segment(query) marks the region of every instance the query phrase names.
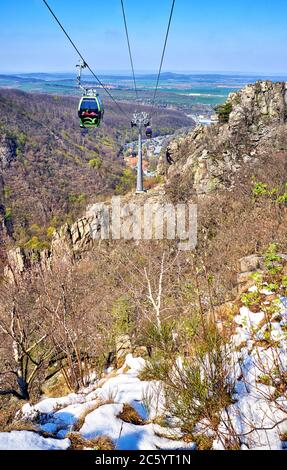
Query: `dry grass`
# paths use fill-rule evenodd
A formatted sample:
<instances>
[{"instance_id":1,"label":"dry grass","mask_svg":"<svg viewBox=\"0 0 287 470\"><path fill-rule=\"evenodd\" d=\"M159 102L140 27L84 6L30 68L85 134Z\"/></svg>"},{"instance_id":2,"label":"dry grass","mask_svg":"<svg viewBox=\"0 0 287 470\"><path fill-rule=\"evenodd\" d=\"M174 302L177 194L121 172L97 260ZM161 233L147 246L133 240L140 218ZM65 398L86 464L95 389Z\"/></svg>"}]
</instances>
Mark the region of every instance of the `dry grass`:
<instances>
[{"instance_id":1,"label":"dry grass","mask_svg":"<svg viewBox=\"0 0 287 470\"><path fill-rule=\"evenodd\" d=\"M7 426L12 425L14 419L16 414L21 408L22 404L17 401L13 400L9 401L8 399L2 399L0 403L1 403L0 410L0 431L4 431Z\"/></svg>"},{"instance_id":2,"label":"dry grass","mask_svg":"<svg viewBox=\"0 0 287 470\"><path fill-rule=\"evenodd\" d=\"M168 430L165 434L165 432L156 431L154 432L155 436L159 437L160 438L167 439L171 441L178 441L182 439L182 437L177 433L172 434L172 428L169 433Z\"/></svg>"},{"instance_id":3,"label":"dry grass","mask_svg":"<svg viewBox=\"0 0 287 470\"><path fill-rule=\"evenodd\" d=\"M127 423L133 424L136 425L144 425L145 421L141 418L137 412L132 406L128 404L124 404L122 412L118 414L118 418Z\"/></svg>"},{"instance_id":4,"label":"dry grass","mask_svg":"<svg viewBox=\"0 0 287 470\"><path fill-rule=\"evenodd\" d=\"M32 422L27 420L18 420L20 421L15 421L9 424L4 428L4 432L19 431L24 431L39 432L39 427Z\"/></svg>"},{"instance_id":5,"label":"dry grass","mask_svg":"<svg viewBox=\"0 0 287 470\"><path fill-rule=\"evenodd\" d=\"M114 450L115 448L115 446L111 439L107 436L101 436L95 439L95 441L96 445L95 450L107 451L108 450Z\"/></svg>"},{"instance_id":6,"label":"dry grass","mask_svg":"<svg viewBox=\"0 0 287 470\"><path fill-rule=\"evenodd\" d=\"M78 450L89 449L105 451L110 450L114 450L115 446L112 441L108 436L101 436L94 439L87 439L83 438L80 434L75 432L70 432L67 436L70 440L71 444L68 450Z\"/></svg>"},{"instance_id":7,"label":"dry grass","mask_svg":"<svg viewBox=\"0 0 287 470\"><path fill-rule=\"evenodd\" d=\"M69 394L71 391L66 382L61 372L58 372L55 376L50 379L45 383L44 383L42 387L42 391L46 397L51 398L55 398Z\"/></svg>"},{"instance_id":8,"label":"dry grass","mask_svg":"<svg viewBox=\"0 0 287 470\"><path fill-rule=\"evenodd\" d=\"M241 449L240 443L233 440L228 441L225 445L225 450L230 451L240 451Z\"/></svg>"},{"instance_id":9,"label":"dry grass","mask_svg":"<svg viewBox=\"0 0 287 470\"><path fill-rule=\"evenodd\" d=\"M203 435L197 435L193 436L189 436L184 440L188 439L187 442L193 442L196 444L196 448L199 452L200 451L212 450L213 442L213 438Z\"/></svg>"}]
</instances>

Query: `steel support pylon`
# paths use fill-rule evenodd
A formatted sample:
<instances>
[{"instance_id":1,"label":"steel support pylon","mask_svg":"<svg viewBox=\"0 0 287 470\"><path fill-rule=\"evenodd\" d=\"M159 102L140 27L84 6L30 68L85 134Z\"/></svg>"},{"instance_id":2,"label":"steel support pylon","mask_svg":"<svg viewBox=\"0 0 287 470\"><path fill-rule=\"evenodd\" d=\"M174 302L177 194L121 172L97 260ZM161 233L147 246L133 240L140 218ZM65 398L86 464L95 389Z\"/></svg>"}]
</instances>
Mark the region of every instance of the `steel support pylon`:
<instances>
[{"instance_id":1,"label":"steel support pylon","mask_svg":"<svg viewBox=\"0 0 287 470\"><path fill-rule=\"evenodd\" d=\"M143 112L137 112L133 114L132 127L137 127L138 131L138 152L137 175L137 181L136 194L140 194L145 193L143 182L143 169L142 146L142 135L143 131L149 124L149 117L147 113Z\"/></svg>"}]
</instances>

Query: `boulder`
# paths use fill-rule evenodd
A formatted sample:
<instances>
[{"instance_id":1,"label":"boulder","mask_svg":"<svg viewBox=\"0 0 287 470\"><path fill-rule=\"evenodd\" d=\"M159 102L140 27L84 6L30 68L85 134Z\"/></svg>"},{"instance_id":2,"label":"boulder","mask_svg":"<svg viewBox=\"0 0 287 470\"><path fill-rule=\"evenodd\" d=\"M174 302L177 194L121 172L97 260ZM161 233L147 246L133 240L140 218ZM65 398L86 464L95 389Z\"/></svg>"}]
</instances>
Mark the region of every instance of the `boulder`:
<instances>
[{"instance_id":1,"label":"boulder","mask_svg":"<svg viewBox=\"0 0 287 470\"><path fill-rule=\"evenodd\" d=\"M261 268L262 268L263 262L263 258L257 255L249 255L251 256L244 257L239 260L240 268L240 272L243 273L255 271Z\"/></svg>"},{"instance_id":2,"label":"boulder","mask_svg":"<svg viewBox=\"0 0 287 470\"><path fill-rule=\"evenodd\" d=\"M130 336L126 334L127 335L122 335L117 338L116 341L116 363L118 368L122 367L125 361L126 356L131 353L132 353L132 348Z\"/></svg>"}]
</instances>

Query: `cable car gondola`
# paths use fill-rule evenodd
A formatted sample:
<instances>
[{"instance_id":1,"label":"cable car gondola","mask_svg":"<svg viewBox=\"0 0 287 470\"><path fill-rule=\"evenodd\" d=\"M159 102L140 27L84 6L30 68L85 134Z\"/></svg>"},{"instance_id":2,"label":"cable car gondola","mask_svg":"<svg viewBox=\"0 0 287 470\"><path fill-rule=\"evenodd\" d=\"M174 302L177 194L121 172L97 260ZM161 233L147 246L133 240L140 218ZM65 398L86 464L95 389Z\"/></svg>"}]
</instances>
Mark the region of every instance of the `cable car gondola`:
<instances>
[{"instance_id":1,"label":"cable car gondola","mask_svg":"<svg viewBox=\"0 0 287 470\"><path fill-rule=\"evenodd\" d=\"M149 125L146 129L146 137L151 139L153 136L153 132L151 127Z\"/></svg>"},{"instance_id":2,"label":"cable car gondola","mask_svg":"<svg viewBox=\"0 0 287 470\"><path fill-rule=\"evenodd\" d=\"M77 65L78 71L78 75L77 79L79 87L83 90L83 95L79 102L78 111L78 116L80 120L80 127L83 129L95 128L99 128L104 115L104 107L99 95L96 90L92 88L84 87L81 82L81 77L82 69L86 68L88 64L82 62Z\"/></svg>"},{"instance_id":3,"label":"cable car gondola","mask_svg":"<svg viewBox=\"0 0 287 470\"><path fill-rule=\"evenodd\" d=\"M100 127L101 122L104 114L104 110L102 102L98 94L95 95L91 94L84 94L79 103L78 111L78 115L80 119L80 128L91 128Z\"/></svg>"}]
</instances>

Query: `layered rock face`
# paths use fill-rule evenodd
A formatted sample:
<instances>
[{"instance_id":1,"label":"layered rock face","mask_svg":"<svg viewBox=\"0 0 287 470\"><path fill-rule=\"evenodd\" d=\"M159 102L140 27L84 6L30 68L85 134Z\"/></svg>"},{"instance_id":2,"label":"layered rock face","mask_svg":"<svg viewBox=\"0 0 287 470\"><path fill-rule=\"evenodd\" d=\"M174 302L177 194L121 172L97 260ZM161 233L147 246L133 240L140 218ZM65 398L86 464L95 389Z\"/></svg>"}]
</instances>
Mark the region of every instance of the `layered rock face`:
<instances>
[{"instance_id":1,"label":"layered rock face","mask_svg":"<svg viewBox=\"0 0 287 470\"><path fill-rule=\"evenodd\" d=\"M70 225L66 224L54 235L50 250L44 250L38 253L28 251L18 248L8 251L7 256L8 261L5 270L5 276L12 282L19 276L23 275L27 271L35 264L44 270L51 269L54 259L63 261L70 264L76 257L90 248L93 242L91 231L91 220L87 216Z\"/></svg>"},{"instance_id":2,"label":"layered rock face","mask_svg":"<svg viewBox=\"0 0 287 470\"><path fill-rule=\"evenodd\" d=\"M34 252L30 250L24 250L20 248L9 250L7 254L7 264L5 270L5 275L12 283L16 277L25 274L34 264L44 270L51 269L54 261L60 260L65 263L73 263L73 261L79 259L83 254L91 249L94 244L101 243L95 236L95 231L101 230L102 218L103 216L101 206L95 205L87 208L86 215L72 224L64 224L59 231L54 234L50 249L39 252ZM121 198L121 205L137 203L144 204L148 202L150 204L155 203L164 204L164 190L160 188L151 191L140 196L133 194L126 195ZM126 219L123 208L121 215L123 221ZM111 210L111 203L105 203L105 206Z\"/></svg>"},{"instance_id":3,"label":"layered rock face","mask_svg":"<svg viewBox=\"0 0 287 470\"><path fill-rule=\"evenodd\" d=\"M197 195L207 193L215 189L232 186L233 176L242 164L255 162L260 151L270 139L275 138L280 126L284 126L287 121L287 83L281 82L262 81L252 85L248 85L240 91L229 95L227 102L231 104L231 110L227 123L216 123L209 127L199 126L189 134L178 137L170 145L175 163L168 168L163 154L160 159L157 173L167 175L167 181L174 180L179 184L184 179L188 183L192 193Z\"/></svg>"},{"instance_id":4,"label":"layered rock face","mask_svg":"<svg viewBox=\"0 0 287 470\"><path fill-rule=\"evenodd\" d=\"M282 124L286 122L287 118L287 82L278 82L265 81L258 82L254 85L248 85L238 92L230 94L228 100L232 105L232 111L229 118L229 128L243 128L255 134L262 132L267 125Z\"/></svg>"}]
</instances>

